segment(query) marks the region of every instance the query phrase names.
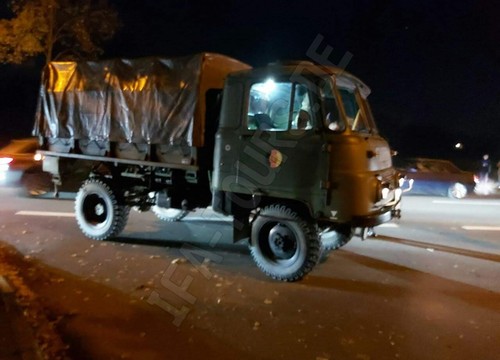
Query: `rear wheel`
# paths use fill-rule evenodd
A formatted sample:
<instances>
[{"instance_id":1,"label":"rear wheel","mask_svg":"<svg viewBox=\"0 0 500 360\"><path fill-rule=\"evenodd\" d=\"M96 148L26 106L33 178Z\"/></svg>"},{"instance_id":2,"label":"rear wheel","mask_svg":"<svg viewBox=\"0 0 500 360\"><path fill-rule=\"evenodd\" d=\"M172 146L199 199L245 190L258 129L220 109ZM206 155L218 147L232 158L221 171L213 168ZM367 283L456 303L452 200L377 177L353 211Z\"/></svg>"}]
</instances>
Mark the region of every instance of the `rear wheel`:
<instances>
[{"instance_id":1,"label":"rear wheel","mask_svg":"<svg viewBox=\"0 0 500 360\"><path fill-rule=\"evenodd\" d=\"M82 232L88 237L95 240L103 240L117 236L122 232L127 223L130 207L118 203L115 193L111 189L103 180L93 178L85 181L78 192L75 201L75 211L77 222Z\"/></svg>"},{"instance_id":2,"label":"rear wheel","mask_svg":"<svg viewBox=\"0 0 500 360\"><path fill-rule=\"evenodd\" d=\"M297 281L307 274L316 265L320 249L320 244L315 224L304 219L288 207L279 205L273 205L265 208L258 214L252 226L251 235L251 254L258 267L267 275L275 279L283 281Z\"/></svg>"}]
</instances>

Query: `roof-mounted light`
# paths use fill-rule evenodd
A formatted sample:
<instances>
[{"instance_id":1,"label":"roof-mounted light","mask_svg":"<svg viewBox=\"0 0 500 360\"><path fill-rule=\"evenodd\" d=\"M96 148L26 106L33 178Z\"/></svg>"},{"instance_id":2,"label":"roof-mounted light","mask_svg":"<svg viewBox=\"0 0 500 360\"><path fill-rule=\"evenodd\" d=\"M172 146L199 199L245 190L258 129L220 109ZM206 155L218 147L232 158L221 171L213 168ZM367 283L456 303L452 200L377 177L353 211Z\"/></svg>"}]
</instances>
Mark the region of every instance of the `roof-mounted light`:
<instances>
[{"instance_id":1,"label":"roof-mounted light","mask_svg":"<svg viewBox=\"0 0 500 360\"><path fill-rule=\"evenodd\" d=\"M268 96L273 93L277 86L275 81L272 78L268 79L263 83L260 83L253 85L252 89L257 91L264 95Z\"/></svg>"}]
</instances>

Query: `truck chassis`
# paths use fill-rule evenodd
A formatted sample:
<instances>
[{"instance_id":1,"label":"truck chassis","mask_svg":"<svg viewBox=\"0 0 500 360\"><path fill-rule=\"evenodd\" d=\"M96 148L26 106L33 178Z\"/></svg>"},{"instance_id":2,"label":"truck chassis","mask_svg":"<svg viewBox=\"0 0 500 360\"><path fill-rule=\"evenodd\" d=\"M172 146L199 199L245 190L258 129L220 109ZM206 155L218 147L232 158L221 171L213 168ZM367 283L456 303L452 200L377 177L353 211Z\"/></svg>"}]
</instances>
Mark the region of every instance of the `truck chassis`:
<instances>
[{"instance_id":1,"label":"truck chassis","mask_svg":"<svg viewBox=\"0 0 500 360\"><path fill-rule=\"evenodd\" d=\"M161 219L167 221L179 221L191 210L197 207L208 207L211 203L212 195L210 191L209 177L200 177L200 170L198 166L134 160L119 158L38 150L43 159L43 170L52 174L56 197L63 178L64 162L84 161L91 164L88 176L79 188L75 201L75 214L78 225L83 234L94 240L105 240L118 236L126 226L131 207L141 211L152 210ZM250 210L243 215L247 219L235 216L234 228L247 228L251 255L258 267L267 275L275 279L285 281L295 281L300 279L311 270L324 256L327 251L335 249L346 243L349 239L339 233L336 241L329 240L322 245L317 224L292 206L283 202L268 203L264 206ZM183 189L182 194L177 194L175 188ZM187 200L185 194L192 194Z\"/></svg>"}]
</instances>

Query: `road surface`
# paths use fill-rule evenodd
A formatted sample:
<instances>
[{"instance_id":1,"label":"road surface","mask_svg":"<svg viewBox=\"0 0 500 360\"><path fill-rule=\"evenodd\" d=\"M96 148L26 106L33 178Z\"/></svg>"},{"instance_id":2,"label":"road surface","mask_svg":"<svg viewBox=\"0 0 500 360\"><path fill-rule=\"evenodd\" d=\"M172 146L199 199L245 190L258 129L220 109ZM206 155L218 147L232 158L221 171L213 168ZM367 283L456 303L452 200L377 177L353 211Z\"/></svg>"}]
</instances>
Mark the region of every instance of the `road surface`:
<instances>
[{"instance_id":1,"label":"road surface","mask_svg":"<svg viewBox=\"0 0 500 360\"><path fill-rule=\"evenodd\" d=\"M86 239L75 224L72 201L19 198L14 190L0 189L0 242L15 248L29 265L26 282L38 297L38 301L52 319L57 319L57 327L73 359L329 359L497 359L500 352L500 199L469 199L457 201L434 197L404 197L403 218L377 228L377 236L363 241L358 236L341 249L333 253L300 283L280 283L265 277L252 262L245 243L232 244L231 229L227 218L213 218L213 213L200 211L192 214L190 219L176 224L166 224L156 219L153 214L132 212L130 221L117 241L97 242Z\"/></svg>"}]
</instances>

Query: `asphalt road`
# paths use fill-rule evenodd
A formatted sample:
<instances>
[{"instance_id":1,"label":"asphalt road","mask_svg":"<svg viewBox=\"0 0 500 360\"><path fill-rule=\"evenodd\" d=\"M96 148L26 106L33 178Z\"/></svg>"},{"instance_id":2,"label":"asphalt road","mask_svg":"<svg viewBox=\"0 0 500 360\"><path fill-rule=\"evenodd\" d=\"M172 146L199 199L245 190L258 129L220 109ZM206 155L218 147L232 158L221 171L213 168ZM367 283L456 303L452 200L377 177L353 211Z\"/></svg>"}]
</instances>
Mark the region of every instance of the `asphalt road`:
<instances>
[{"instance_id":1,"label":"asphalt road","mask_svg":"<svg viewBox=\"0 0 500 360\"><path fill-rule=\"evenodd\" d=\"M500 199L469 199L456 201L434 197L404 197L402 219L377 228L377 236L363 241L357 237L318 266L303 281L295 283L279 283L264 276L252 262L245 244L232 244L230 225L225 218L214 218L210 212L195 212L188 221L168 225L158 220L150 213L132 212L130 220L121 237L115 241L95 242L87 239L80 233L72 213L73 201L19 198L15 190L0 188L0 241L12 245L37 268L37 276L31 284L47 311L59 319L58 327L74 359L236 359L497 359L500 352Z\"/></svg>"}]
</instances>

